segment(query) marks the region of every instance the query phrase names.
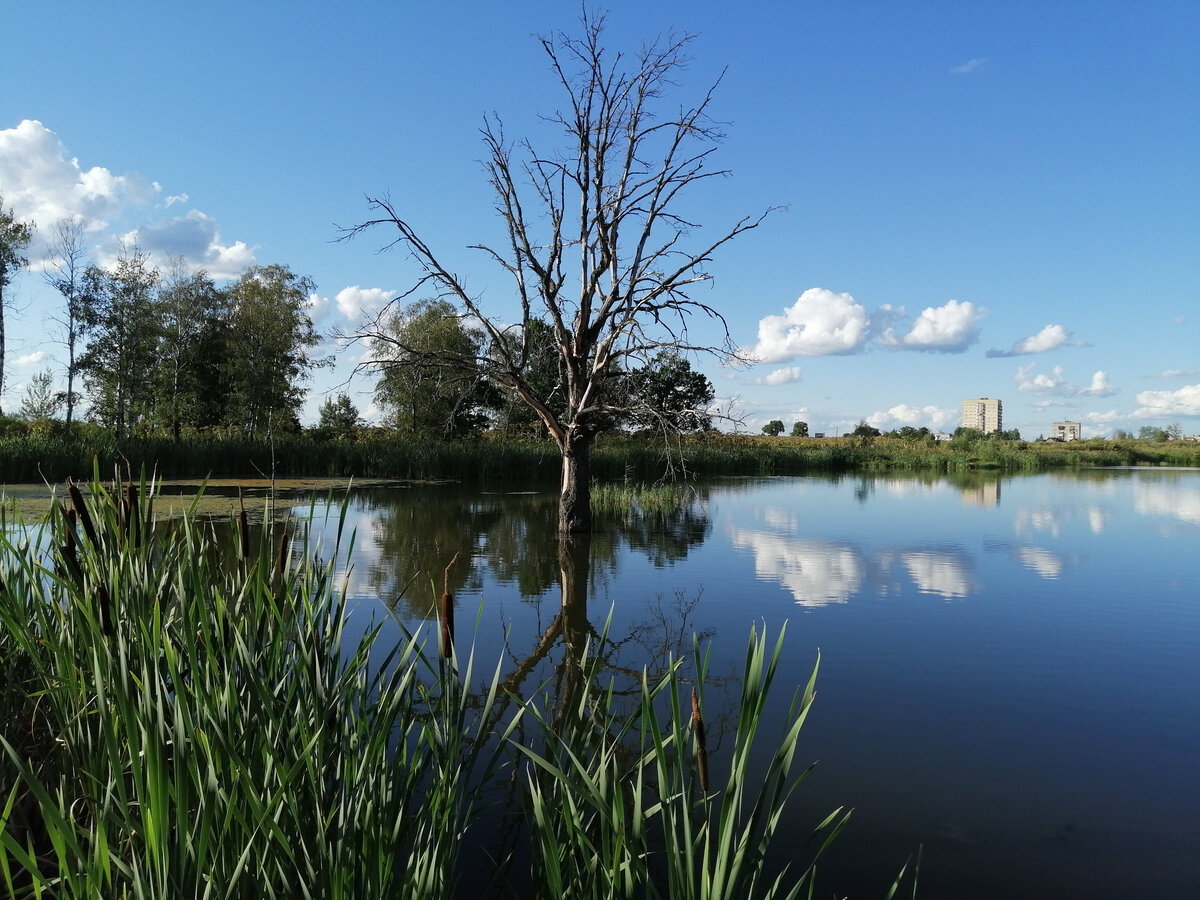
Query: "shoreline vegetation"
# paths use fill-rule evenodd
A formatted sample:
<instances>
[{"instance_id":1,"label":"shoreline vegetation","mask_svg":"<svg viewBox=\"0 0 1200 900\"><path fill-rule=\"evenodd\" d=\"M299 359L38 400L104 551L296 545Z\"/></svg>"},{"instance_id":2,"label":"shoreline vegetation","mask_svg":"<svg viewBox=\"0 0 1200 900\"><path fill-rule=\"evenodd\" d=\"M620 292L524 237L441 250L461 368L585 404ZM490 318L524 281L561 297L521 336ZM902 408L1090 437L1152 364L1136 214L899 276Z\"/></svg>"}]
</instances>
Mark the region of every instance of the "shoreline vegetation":
<instances>
[{"instance_id":1,"label":"shoreline vegetation","mask_svg":"<svg viewBox=\"0 0 1200 900\"><path fill-rule=\"evenodd\" d=\"M782 808L809 770L792 770L798 737L811 703L817 670L796 690L786 722L765 715L784 636L750 632L736 725L726 751L709 756L703 731L707 652L695 641L691 660L671 660L661 674L644 674L631 702L619 703L599 675L602 644L581 649L570 695L507 696L461 643L439 650L438 636L402 633L394 647L385 646L384 616L358 638L333 561L353 547L342 509L331 548L264 531L252 542L243 522L233 556L217 551L212 525L186 517L155 525L154 495L145 482L107 489L97 481L84 494L73 485L47 518L30 532L0 532L0 877L10 897L454 897L465 865L487 860L497 896L509 896L514 879L536 897L796 897L811 889L816 859L847 821L847 810L830 812L797 855L796 835L775 833ZM782 873L771 867L783 840L794 863ZM489 850L499 814L505 844ZM759 771L749 761L765 753L770 762Z\"/></svg>"},{"instance_id":2,"label":"shoreline vegetation","mask_svg":"<svg viewBox=\"0 0 1200 900\"><path fill-rule=\"evenodd\" d=\"M179 440L154 434L118 440L108 431L88 424L75 424L69 433L60 422L16 423L0 428L0 484L55 483L69 477L86 478L94 471L148 471L157 478L300 477L370 478L480 482L529 480L530 472L558 475L559 450L551 440L488 433L472 439L445 441L414 438L383 428L311 429L265 437L247 437L235 430L185 433ZM679 437L664 445L662 438L609 434L598 437L591 453L591 477L598 482L658 482L696 477L791 475L811 473L902 470L947 473L972 471L1033 472L1062 468L1200 465L1200 442L1094 439L1064 443L1012 441L987 437L934 442L886 436L825 438L763 436L709 432Z\"/></svg>"}]
</instances>

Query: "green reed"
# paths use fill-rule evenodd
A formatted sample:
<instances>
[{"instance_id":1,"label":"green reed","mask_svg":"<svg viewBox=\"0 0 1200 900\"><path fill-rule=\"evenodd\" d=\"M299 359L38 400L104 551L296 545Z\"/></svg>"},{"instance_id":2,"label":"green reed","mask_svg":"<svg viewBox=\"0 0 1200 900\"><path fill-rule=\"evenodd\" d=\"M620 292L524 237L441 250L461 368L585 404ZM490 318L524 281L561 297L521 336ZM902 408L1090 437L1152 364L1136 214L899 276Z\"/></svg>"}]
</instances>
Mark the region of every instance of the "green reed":
<instances>
[{"instance_id":1,"label":"green reed","mask_svg":"<svg viewBox=\"0 0 1200 900\"><path fill-rule=\"evenodd\" d=\"M777 734L766 734L766 699L776 675L783 635L770 650L764 635L750 635L732 754L708 757L701 713L707 660L695 649L697 699L688 704L678 661L660 679L645 678L634 710L622 710L600 681L599 647L589 647L579 665L585 678L563 710L546 698L500 697L499 667L478 691L471 653L427 651L423 637L406 633L393 647L382 646L382 623L351 639L349 603L332 561L354 547L340 514L330 548L310 544L303 526L244 545L232 563L216 547L212 528L189 516L156 523L152 483L107 490L96 480L84 494L74 487L41 526L0 532L0 883L13 898L463 897L463 855L492 845L483 830L496 785L518 785L527 853L499 851L492 864L537 897L794 897L812 884L812 861L846 820L839 810L818 827L819 837L793 871L773 871L769 862L786 801L804 775L792 773L798 735L812 700L813 680L798 694ZM765 739L771 761L760 772L751 753ZM700 783L701 763L713 782Z\"/></svg>"}]
</instances>

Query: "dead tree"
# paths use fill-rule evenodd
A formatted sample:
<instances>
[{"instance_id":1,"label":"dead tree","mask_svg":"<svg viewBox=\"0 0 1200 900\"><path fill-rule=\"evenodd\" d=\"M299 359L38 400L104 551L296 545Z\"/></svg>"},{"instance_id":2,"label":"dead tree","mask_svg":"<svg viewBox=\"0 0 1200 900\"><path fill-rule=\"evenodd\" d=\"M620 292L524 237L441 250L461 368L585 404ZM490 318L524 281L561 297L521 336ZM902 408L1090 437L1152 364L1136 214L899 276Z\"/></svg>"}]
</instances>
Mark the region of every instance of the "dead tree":
<instances>
[{"instance_id":1,"label":"dead tree","mask_svg":"<svg viewBox=\"0 0 1200 900\"><path fill-rule=\"evenodd\" d=\"M743 218L714 236L696 241L700 226L682 216L681 203L693 188L729 172L709 165L724 133L708 112L719 78L694 106L669 107L666 98L685 64L690 36L661 38L631 58L604 48L604 19L584 14L581 38L560 34L539 39L565 95L565 107L547 120L564 134L559 151L540 153L529 140L510 144L497 117L487 117L482 131L495 207L506 227L507 241L498 245L472 244L510 275L521 308L517 322L490 312L420 236L412 220L386 197L367 197L375 218L344 231L345 238L382 225L396 230L393 242L408 249L423 274L395 303L418 294L451 301L461 316L482 328L488 337L478 358L442 362L474 367L494 384L516 395L537 414L562 452L560 531L590 531L589 452L595 437L621 410L620 392L608 389L633 363L645 362L661 349L726 356L734 351L723 316L690 292L712 278L705 268L718 248L759 224L771 210ZM533 323L548 323L560 362L561 379L550 395L530 378ZM724 336L720 345L696 345L689 337L688 321L697 314L717 321ZM387 312L347 337L371 338Z\"/></svg>"}]
</instances>

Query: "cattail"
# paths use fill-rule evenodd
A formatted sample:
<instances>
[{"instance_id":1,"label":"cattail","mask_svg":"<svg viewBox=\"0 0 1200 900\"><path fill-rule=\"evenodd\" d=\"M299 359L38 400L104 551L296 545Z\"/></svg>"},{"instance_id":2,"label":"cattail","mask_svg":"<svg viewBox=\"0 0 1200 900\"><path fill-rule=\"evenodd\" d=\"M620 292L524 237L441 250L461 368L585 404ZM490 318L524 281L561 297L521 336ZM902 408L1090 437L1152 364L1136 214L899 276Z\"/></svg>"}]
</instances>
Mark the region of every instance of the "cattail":
<instances>
[{"instance_id":1,"label":"cattail","mask_svg":"<svg viewBox=\"0 0 1200 900\"><path fill-rule=\"evenodd\" d=\"M450 591L449 582L450 572L460 555L456 553L444 570L444 587L441 599L441 621L442 653L443 657L450 658L453 654L454 630L454 620L453 599Z\"/></svg>"},{"instance_id":2,"label":"cattail","mask_svg":"<svg viewBox=\"0 0 1200 900\"><path fill-rule=\"evenodd\" d=\"M82 494L76 485L68 478L67 483L68 493L71 499L73 507L83 528L93 547L98 547L98 540L96 532Z\"/></svg>"},{"instance_id":3,"label":"cattail","mask_svg":"<svg viewBox=\"0 0 1200 900\"><path fill-rule=\"evenodd\" d=\"M286 569L287 554L288 546L288 536L285 528L281 533L278 547L276 565L276 576L282 577Z\"/></svg>"},{"instance_id":4,"label":"cattail","mask_svg":"<svg viewBox=\"0 0 1200 900\"><path fill-rule=\"evenodd\" d=\"M124 527L126 537L130 544L136 545L139 541L140 537L139 506L138 501L138 486L131 481L126 486L123 506L124 510Z\"/></svg>"},{"instance_id":5,"label":"cattail","mask_svg":"<svg viewBox=\"0 0 1200 900\"><path fill-rule=\"evenodd\" d=\"M441 633L442 655L447 658L451 657L453 653L454 629L454 620L453 599L451 593L443 592L441 599Z\"/></svg>"},{"instance_id":6,"label":"cattail","mask_svg":"<svg viewBox=\"0 0 1200 900\"><path fill-rule=\"evenodd\" d=\"M75 529L77 520L77 514L74 508L70 508L65 511L67 524L64 535L64 542L62 548L62 554L73 563L77 563L77 545Z\"/></svg>"},{"instance_id":7,"label":"cattail","mask_svg":"<svg viewBox=\"0 0 1200 900\"><path fill-rule=\"evenodd\" d=\"M247 513L246 512L243 499L239 496L239 501L240 509L238 518L238 522L240 541L241 555L243 559L248 559L250 554L250 544Z\"/></svg>"},{"instance_id":8,"label":"cattail","mask_svg":"<svg viewBox=\"0 0 1200 900\"><path fill-rule=\"evenodd\" d=\"M699 781L702 791L708 791L708 772L705 730L699 706L698 696L694 686L692 692L692 722L696 743L697 768Z\"/></svg>"},{"instance_id":9,"label":"cattail","mask_svg":"<svg viewBox=\"0 0 1200 900\"><path fill-rule=\"evenodd\" d=\"M102 631L106 636L112 636L113 632L113 628L111 608L111 598L107 586L101 583L96 589L95 594L100 623Z\"/></svg>"}]
</instances>

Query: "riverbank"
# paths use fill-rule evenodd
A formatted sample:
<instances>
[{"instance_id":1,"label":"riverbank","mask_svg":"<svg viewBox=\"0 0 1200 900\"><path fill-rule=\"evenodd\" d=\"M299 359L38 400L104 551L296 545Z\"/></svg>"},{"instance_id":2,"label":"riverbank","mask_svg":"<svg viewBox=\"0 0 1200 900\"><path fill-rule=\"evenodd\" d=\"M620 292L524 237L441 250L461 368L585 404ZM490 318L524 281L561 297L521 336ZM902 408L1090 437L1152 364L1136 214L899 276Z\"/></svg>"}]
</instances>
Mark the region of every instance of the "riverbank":
<instances>
[{"instance_id":1,"label":"riverbank","mask_svg":"<svg viewBox=\"0 0 1200 900\"><path fill-rule=\"evenodd\" d=\"M336 477L458 480L479 483L528 479L533 472L557 479L560 455L551 441L485 435L470 441L445 442L409 439L385 429L366 428L337 433L310 430L263 439L218 432L186 435L180 440L154 436L117 440L105 431L84 425L67 434L60 429L30 430L0 435L0 482L9 484L91 478L97 461L100 473L148 471L161 478L296 477ZM1166 442L1097 439L1070 443L1005 441L990 438L941 442L908 441L897 437L800 438L733 435L714 432L680 438L668 446L652 438L603 434L592 449L591 470L595 479L653 482L671 476L769 475L894 470L953 472L980 470L1027 472L1094 466L1200 466L1200 444L1180 441Z\"/></svg>"}]
</instances>

